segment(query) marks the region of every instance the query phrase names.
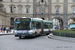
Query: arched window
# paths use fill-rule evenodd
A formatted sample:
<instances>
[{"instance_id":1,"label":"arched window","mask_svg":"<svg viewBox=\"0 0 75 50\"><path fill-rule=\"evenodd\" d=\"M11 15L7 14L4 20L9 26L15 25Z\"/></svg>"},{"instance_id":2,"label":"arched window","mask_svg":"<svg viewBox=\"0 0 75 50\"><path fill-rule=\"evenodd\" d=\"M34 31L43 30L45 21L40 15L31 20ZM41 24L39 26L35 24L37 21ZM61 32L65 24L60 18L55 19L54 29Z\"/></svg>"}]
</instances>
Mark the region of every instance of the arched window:
<instances>
[{"instance_id":1,"label":"arched window","mask_svg":"<svg viewBox=\"0 0 75 50\"><path fill-rule=\"evenodd\" d=\"M42 5L41 4L40 9L41 14L44 14L45 7L46 6Z\"/></svg>"},{"instance_id":2,"label":"arched window","mask_svg":"<svg viewBox=\"0 0 75 50\"><path fill-rule=\"evenodd\" d=\"M12 16L10 20L11 21L11 25L14 25L14 18Z\"/></svg>"},{"instance_id":3,"label":"arched window","mask_svg":"<svg viewBox=\"0 0 75 50\"><path fill-rule=\"evenodd\" d=\"M75 6L73 6L72 9L72 13L74 13L75 15Z\"/></svg>"},{"instance_id":4,"label":"arched window","mask_svg":"<svg viewBox=\"0 0 75 50\"><path fill-rule=\"evenodd\" d=\"M12 14L13 12L13 7L11 5L10 10Z\"/></svg>"},{"instance_id":5,"label":"arched window","mask_svg":"<svg viewBox=\"0 0 75 50\"><path fill-rule=\"evenodd\" d=\"M59 10L60 6L58 5L55 6L56 12L56 14L59 14Z\"/></svg>"},{"instance_id":6,"label":"arched window","mask_svg":"<svg viewBox=\"0 0 75 50\"><path fill-rule=\"evenodd\" d=\"M26 8L26 13L29 13L30 12L30 8Z\"/></svg>"},{"instance_id":7,"label":"arched window","mask_svg":"<svg viewBox=\"0 0 75 50\"><path fill-rule=\"evenodd\" d=\"M59 13L59 7L56 7L56 13Z\"/></svg>"},{"instance_id":8,"label":"arched window","mask_svg":"<svg viewBox=\"0 0 75 50\"><path fill-rule=\"evenodd\" d=\"M30 5L29 5L24 6L26 7L26 13L30 13Z\"/></svg>"},{"instance_id":9,"label":"arched window","mask_svg":"<svg viewBox=\"0 0 75 50\"><path fill-rule=\"evenodd\" d=\"M10 8L10 12L13 13L17 10L15 8L17 7L15 5L11 5Z\"/></svg>"}]
</instances>

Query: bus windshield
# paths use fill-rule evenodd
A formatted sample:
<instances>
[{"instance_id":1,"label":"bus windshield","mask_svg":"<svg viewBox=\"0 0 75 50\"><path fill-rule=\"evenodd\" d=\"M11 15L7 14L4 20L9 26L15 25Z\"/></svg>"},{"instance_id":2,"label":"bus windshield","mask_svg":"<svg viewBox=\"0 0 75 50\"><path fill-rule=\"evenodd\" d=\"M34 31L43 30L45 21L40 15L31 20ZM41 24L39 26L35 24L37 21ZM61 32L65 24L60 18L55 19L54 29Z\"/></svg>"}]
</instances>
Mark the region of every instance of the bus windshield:
<instances>
[{"instance_id":1,"label":"bus windshield","mask_svg":"<svg viewBox=\"0 0 75 50\"><path fill-rule=\"evenodd\" d=\"M29 30L30 28L30 20L28 19L16 19L15 25L15 29L18 30Z\"/></svg>"}]
</instances>

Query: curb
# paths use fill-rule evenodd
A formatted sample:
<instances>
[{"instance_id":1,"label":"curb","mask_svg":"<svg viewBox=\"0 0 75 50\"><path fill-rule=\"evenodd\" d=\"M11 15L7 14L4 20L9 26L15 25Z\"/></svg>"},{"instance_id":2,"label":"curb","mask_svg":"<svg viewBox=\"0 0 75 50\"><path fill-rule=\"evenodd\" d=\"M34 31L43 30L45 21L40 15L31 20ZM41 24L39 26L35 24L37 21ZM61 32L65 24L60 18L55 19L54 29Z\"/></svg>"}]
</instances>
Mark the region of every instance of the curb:
<instances>
[{"instance_id":1,"label":"curb","mask_svg":"<svg viewBox=\"0 0 75 50\"><path fill-rule=\"evenodd\" d=\"M0 34L0 36L5 35L15 35L12 33L2 33L4 34Z\"/></svg>"},{"instance_id":2,"label":"curb","mask_svg":"<svg viewBox=\"0 0 75 50\"><path fill-rule=\"evenodd\" d=\"M48 38L56 40L64 41L69 42L74 42L75 44L75 38L68 37L64 37L52 35L48 35Z\"/></svg>"}]
</instances>

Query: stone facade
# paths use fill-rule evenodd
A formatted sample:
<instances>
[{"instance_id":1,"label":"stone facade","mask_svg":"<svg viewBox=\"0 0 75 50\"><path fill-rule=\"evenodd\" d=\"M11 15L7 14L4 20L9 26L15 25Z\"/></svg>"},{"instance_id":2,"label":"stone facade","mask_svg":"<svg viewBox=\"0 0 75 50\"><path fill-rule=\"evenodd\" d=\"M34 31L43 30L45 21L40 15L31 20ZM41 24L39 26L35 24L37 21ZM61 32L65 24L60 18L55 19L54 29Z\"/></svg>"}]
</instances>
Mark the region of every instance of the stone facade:
<instances>
[{"instance_id":1,"label":"stone facade","mask_svg":"<svg viewBox=\"0 0 75 50\"><path fill-rule=\"evenodd\" d=\"M71 18L75 18L75 13L72 7L75 7L75 2L73 0L34 0L34 2L33 2L34 4L33 5L34 5L34 17L42 17L45 18L46 20L53 20L53 19L58 19L59 23L58 24L60 24L60 27L63 27L64 29L67 29L69 25L70 24L69 21ZM42 7L42 10L41 10L41 7ZM43 10L43 11L42 11Z\"/></svg>"},{"instance_id":2,"label":"stone facade","mask_svg":"<svg viewBox=\"0 0 75 50\"><path fill-rule=\"evenodd\" d=\"M67 29L69 24L70 24L70 21L69 23L70 19L75 18L75 7L74 9L75 5L75 1L71 0L4 0L0 1L0 10L2 10L6 12L6 16L5 14L4 18L7 17L8 17L8 19L14 18L17 17L24 17L22 16L31 17L45 18L47 20L53 20L53 19L58 21L59 23L57 24L61 25L59 26ZM9 21L9 23L11 23L10 20ZM3 18L3 16L0 16L1 17ZM10 26L14 27L11 25L10 25ZM5 20L7 21L9 20Z\"/></svg>"},{"instance_id":3,"label":"stone facade","mask_svg":"<svg viewBox=\"0 0 75 50\"><path fill-rule=\"evenodd\" d=\"M13 27L13 22L14 20L13 19L17 17L33 17L33 0L2 0L2 1L0 1L0 10L1 10L1 12L4 12L5 16L0 16L1 18L0 19L3 18L4 20L6 19L6 21L9 21L9 22L5 22L6 24L3 24L4 23L3 20L2 20L3 23L0 23L3 24L3 25L1 25L1 27L6 27L7 26ZM6 17L9 19L6 19ZM10 25L7 25L9 23ZM12 21L11 20L12 20ZM3 26L4 25L4 26Z\"/></svg>"},{"instance_id":4,"label":"stone facade","mask_svg":"<svg viewBox=\"0 0 75 50\"><path fill-rule=\"evenodd\" d=\"M10 27L10 17L6 16L8 14L4 13L6 12L0 11L0 28L5 27Z\"/></svg>"}]
</instances>

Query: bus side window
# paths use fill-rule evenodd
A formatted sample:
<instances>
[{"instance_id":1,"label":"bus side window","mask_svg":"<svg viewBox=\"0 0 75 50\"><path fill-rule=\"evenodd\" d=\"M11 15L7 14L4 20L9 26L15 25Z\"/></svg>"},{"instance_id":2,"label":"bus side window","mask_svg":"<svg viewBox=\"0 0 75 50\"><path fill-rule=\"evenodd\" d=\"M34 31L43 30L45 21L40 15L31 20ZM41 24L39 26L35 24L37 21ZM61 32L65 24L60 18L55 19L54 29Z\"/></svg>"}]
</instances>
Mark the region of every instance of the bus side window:
<instances>
[{"instance_id":1,"label":"bus side window","mask_svg":"<svg viewBox=\"0 0 75 50\"><path fill-rule=\"evenodd\" d=\"M51 22L50 24L50 28L53 28L53 24Z\"/></svg>"},{"instance_id":2,"label":"bus side window","mask_svg":"<svg viewBox=\"0 0 75 50\"><path fill-rule=\"evenodd\" d=\"M32 29L36 29L36 24L33 20L32 23Z\"/></svg>"},{"instance_id":3,"label":"bus side window","mask_svg":"<svg viewBox=\"0 0 75 50\"><path fill-rule=\"evenodd\" d=\"M41 28L41 22L36 22L36 28L39 29Z\"/></svg>"},{"instance_id":4,"label":"bus side window","mask_svg":"<svg viewBox=\"0 0 75 50\"><path fill-rule=\"evenodd\" d=\"M44 29L48 29L48 24L46 23L44 23Z\"/></svg>"},{"instance_id":5,"label":"bus side window","mask_svg":"<svg viewBox=\"0 0 75 50\"><path fill-rule=\"evenodd\" d=\"M51 27L50 22L48 25L49 30Z\"/></svg>"}]
</instances>

